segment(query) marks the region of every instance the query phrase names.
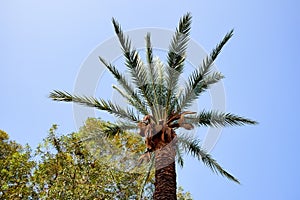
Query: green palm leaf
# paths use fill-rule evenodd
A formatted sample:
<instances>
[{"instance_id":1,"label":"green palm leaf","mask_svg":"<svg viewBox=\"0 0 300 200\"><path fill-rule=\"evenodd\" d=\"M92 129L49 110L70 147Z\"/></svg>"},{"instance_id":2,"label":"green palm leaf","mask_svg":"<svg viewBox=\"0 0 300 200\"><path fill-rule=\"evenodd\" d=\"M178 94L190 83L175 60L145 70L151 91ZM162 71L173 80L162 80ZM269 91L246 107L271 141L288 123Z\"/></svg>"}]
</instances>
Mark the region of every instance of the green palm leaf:
<instances>
[{"instance_id":1,"label":"green palm leaf","mask_svg":"<svg viewBox=\"0 0 300 200\"><path fill-rule=\"evenodd\" d=\"M148 85L147 89L150 90L146 93L149 94L151 94L150 98L153 99L152 113L153 113L155 119L156 119L156 115L160 120L160 112L158 107L156 106L159 105L158 99L157 86L156 88L157 84L158 72L157 67L158 67L154 61L153 54L153 49L152 49L150 33L147 33L146 38L145 36L146 44L146 55L148 67L148 82L149 82L151 86L149 87Z\"/></svg>"},{"instance_id":2,"label":"green palm leaf","mask_svg":"<svg viewBox=\"0 0 300 200\"><path fill-rule=\"evenodd\" d=\"M200 141L190 136L182 135L183 136L178 136L178 141L180 145L183 149L194 157L195 157L199 160L200 160L207 166L215 173L219 174L239 184L240 184L239 180L226 171L218 164L216 160L211 157L206 151L202 149L200 145Z\"/></svg>"},{"instance_id":3,"label":"green palm leaf","mask_svg":"<svg viewBox=\"0 0 300 200\"><path fill-rule=\"evenodd\" d=\"M111 87L116 90L119 94L127 100L129 105L133 106L133 107L143 114L146 115L148 114L147 107L146 109L145 105L140 102L136 100L137 99L132 96L134 95L131 96L127 93L118 87L114 85ZM136 94L134 94L138 96L136 97L138 98L140 97Z\"/></svg>"},{"instance_id":4,"label":"green palm leaf","mask_svg":"<svg viewBox=\"0 0 300 200\"><path fill-rule=\"evenodd\" d=\"M133 106L139 111L143 114L146 115L148 114L147 108L144 103L142 103L143 101L128 82L123 75L119 72L115 66L111 64L106 62L102 57L99 57L100 60L113 75L121 86L123 87L127 94L120 94L123 96L130 102L132 106ZM119 93L121 92L119 91L118 91Z\"/></svg>"},{"instance_id":5,"label":"green palm leaf","mask_svg":"<svg viewBox=\"0 0 300 200\"><path fill-rule=\"evenodd\" d=\"M186 117L187 121L195 125L202 126L220 127L231 126L238 125L236 126L241 126L247 124L255 125L257 122L234 114L221 112L219 111L207 111L203 110L197 115L193 117Z\"/></svg>"},{"instance_id":6,"label":"green palm leaf","mask_svg":"<svg viewBox=\"0 0 300 200\"><path fill-rule=\"evenodd\" d=\"M176 154L177 162L181 168L182 167L184 166L184 160L182 150L179 145L176 145Z\"/></svg>"},{"instance_id":7,"label":"green palm leaf","mask_svg":"<svg viewBox=\"0 0 300 200\"><path fill-rule=\"evenodd\" d=\"M182 110L190 106L193 101L196 100L203 91L208 88L208 86L217 82L223 77L219 72L215 72L212 76L216 77L217 74L220 77L214 80L217 80L210 83L208 81L205 85L205 80L210 73L214 62L221 51L223 47L229 40L233 35L233 30L231 30L231 31L227 33L220 43L216 46L216 48L212 50L211 54L204 59L202 65L201 65L189 76L188 80L189 80L184 91L185 91L183 95L181 96L179 109Z\"/></svg>"},{"instance_id":8,"label":"green palm leaf","mask_svg":"<svg viewBox=\"0 0 300 200\"><path fill-rule=\"evenodd\" d=\"M132 77L132 79L135 84L146 101L149 107L151 107L153 102L150 98L149 90L147 90L147 85L144 81L148 79L147 72L142 61L141 60L137 51L131 47L131 42L129 38L125 36L123 32L119 23L113 18L112 21L115 31L115 32L119 39L123 52L123 54L126 60L126 65L130 72Z\"/></svg>"},{"instance_id":9,"label":"green palm leaf","mask_svg":"<svg viewBox=\"0 0 300 200\"><path fill-rule=\"evenodd\" d=\"M176 93L175 91L177 87L179 77L182 73L185 59L185 55L187 47L189 41L189 37L191 26L191 21L192 17L190 13L188 13L185 15L180 19L178 27L172 39L171 43L169 47L167 58L168 63L166 81L167 79L167 84L168 92L165 98L166 98L166 110L168 114L173 110L171 101L172 97Z\"/></svg>"},{"instance_id":10,"label":"green palm leaf","mask_svg":"<svg viewBox=\"0 0 300 200\"><path fill-rule=\"evenodd\" d=\"M73 102L76 103L90 107L94 107L100 110L102 110L121 118L124 118L136 123L140 121L138 117L136 116L135 115L132 109L127 108L127 110L122 109L120 106L114 104L110 101L106 101L102 99L98 99L91 97L82 96L72 95L70 93L54 90L54 91L50 93L49 98L50 98L55 101Z\"/></svg>"},{"instance_id":11,"label":"green palm leaf","mask_svg":"<svg viewBox=\"0 0 300 200\"><path fill-rule=\"evenodd\" d=\"M149 76L151 83L153 83L154 85L155 81L154 83L155 77L155 71L154 71L155 69L153 63L153 51L151 43L151 38L150 33L147 33L146 38L145 36L146 44L146 55L148 66Z\"/></svg>"}]
</instances>

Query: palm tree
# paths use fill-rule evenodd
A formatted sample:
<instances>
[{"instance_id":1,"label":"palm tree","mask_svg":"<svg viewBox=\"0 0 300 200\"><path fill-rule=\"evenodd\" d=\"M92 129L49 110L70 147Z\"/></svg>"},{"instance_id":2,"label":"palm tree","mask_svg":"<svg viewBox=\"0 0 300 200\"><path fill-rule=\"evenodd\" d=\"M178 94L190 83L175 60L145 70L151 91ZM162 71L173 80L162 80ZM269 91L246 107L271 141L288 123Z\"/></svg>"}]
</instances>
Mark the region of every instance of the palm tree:
<instances>
[{"instance_id":1,"label":"palm tree","mask_svg":"<svg viewBox=\"0 0 300 200\"><path fill-rule=\"evenodd\" d=\"M128 102L128 108L123 108L109 101L92 97L73 95L67 92L55 90L49 94L51 99L58 101L73 102L105 111L120 118L120 120L110 128L110 134L119 134L126 129L138 129L140 134L145 140L146 152L140 157L140 161L148 161L153 157L155 161L155 183L154 200L165 199L171 200L176 199L176 180L175 161L177 157L178 164L183 166L182 152L188 153L200 160L206 165L211 168L213 172L218 173L235 182L240 183L237 179L225 170L202 148L198 139L187 134L176 134L176 130L181 129L191 130L196 126L224 127L236 125L255 124L258 122L229 113L220 112L215 110L196 112L187 110L196 99L213 84L221 80L223 76L220 72L212 71L212 66L223 47L233 35L233 30L227 33L222 40L193 72L189 76L188 81L185 85L183 90L179 90L179 80L185 65L185 55L187 48L191 26L191 14L187 13L180 19L179 24L174 34L169 47L166 64L164 64L153 56L153 50L149 33L145 36L146 44L146 62L142 61L137 50L132 47L130 39L123 32L119 23L113 17L112 21L115 32L119 40L125 59L125 64L131 75L132 82L129 82L119 70L112 64L108 62L103 58L99 57L101 61L111 73L118 82L121 87L113 86ZM143 119L138 118L142 115Z\"/></svg>"}]
</instances>

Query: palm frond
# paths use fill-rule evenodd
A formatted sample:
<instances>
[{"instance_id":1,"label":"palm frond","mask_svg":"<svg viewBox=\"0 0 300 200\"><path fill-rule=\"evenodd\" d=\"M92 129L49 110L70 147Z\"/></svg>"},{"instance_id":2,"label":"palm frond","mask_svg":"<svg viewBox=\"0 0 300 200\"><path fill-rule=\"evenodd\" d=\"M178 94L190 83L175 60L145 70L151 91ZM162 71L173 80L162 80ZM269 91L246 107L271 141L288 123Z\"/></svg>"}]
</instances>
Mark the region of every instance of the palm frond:
<instances>
[{"instance_id":1,"label":"palm frond","mask_svg":"<svg viewBox=\"0 0 300 200\"><path fill-rule=\"evenodd\" d=\"M132 105L131 103L132 99L127 93L117 86L116 85L112 85L113 90L114 89L123 97L128 101L128 103Z\"/></svg>"},{"instance_id":2,"label":"palm frond","mask_svg":"<svg viewBox=\"0 0 300 200\"><path fill-rule=\"evenodd\" d=\"M182 166L183 168L184 162L182 151L180 147L178 146L180 145L176 145L176 154L177 162L181 168Z\"/></svg>"},{"instance_id":3,"label":"palm frond","mask_svg":"<svg viewBox=\"0 0 300 200\"><path fill-rule=\"evenodd\" d=\"M168 66L167 71L167 84L168 92L166 98L167 112L170 112L169 104L170 104L173 95L175 90L177 87L179 77L182 73L185 59L185 55L187 47L189 40L189 36L191 27L191 23L192 17L190 13L187 13L180 19L179 24L171 41L168 52L167 59Z\"/></svg>"},{"instance_id":4,"label":"palm frond","mask_svg":"<svg viewBox=\"0 0 300 200\"><path fill-rule=\"evenodd\" d=\"M127 110L122 109L119 105L115 105L110 101L106 101L102 99L98 99L91 97L72 95L69 93L56 90L52 91L48 97L55 101L73 102L76 103L90 107L94 107L100 110L102 110L121 118L124 118L131 121L135 123L139 122L139 118L135 115L132 109L127 108Z\"/></svg>"},{"instance_id":5,"label":"palm frond","mask_svg":"<svg viewBox=\"0 0 300 200\"><path fill-rule=\"evenodd\" d=\"M151 37L150 33L147 33L146 38L145 36L146 44L146 54L149 70L150 74L153 76L151 76L154 80L153 73L153 51L151 43Z\"/></svg>"},{"instance_id":6,"label":"palm frond","mask_svg":"<svg viewBox=\"0 0 300 200\"><path fill-rule=\"evenodd\" d=\"M201 90L201 92L208 88L209 88L209 86L216 83L225 77L221 74L223 73L217 72L213 72L213 73L207 76L203 79L203 83L198 87L197 88L196 86L197 90Z\"/></svg>"},{"instance_id":7,"label":"palm frond","mask_svg":"<svg viewBox=\"0 0 300 200\"><path fill-rule=\"evenodd\" d=\"M165 106L166 105L166 101L164 97L166 94L167 89L165 85L166 85L165 68L165 67L162 61L157 57L156 57L154 62L157 70L157 78L155 80L157 89L156 92L159 97L160 97L158 101L159 101L159 105Z\"/></svg>"},{"instance_id":8,"label":"palm frond","mask_svg":"<svg viewBox=\"0 0 300 200\"><path fill-rule=\"evenodd\" d=\"M150 33L147 33L146 38L145 36L146 42L146 56L147 60L148 66L149 77L148 75L149 80L147 80L151 83L153 91L154 95L155 93L155 88L156 84L157 70L155 69L155 65L153 56L153 52L151 42ZM156 101L157 101L157 99L153 99Z\"/></svg>"},{"instance_id":9,"label":"palm frond","mask_svg":"<svg viewBox=\"0 0 300 200\"><path fill-rule=\"evenodd\" d=\"M140 112L144 115L147 115L148 113L147 108L144 103L142 103L143 101L139 96L134 90L132 86L128 82L123 75L119 72L115 66L110 63L109 63L104 59L101 57L99 57L100 60L113 75L121 86L123 87L127 94L128 95L124 95L128 98L125 98Z\"/></svg>"},{"instance_id":10,"label":"palm frond","mask_svg":"<svg viewBox=\"0 0 300 200\"><path fill-rule=\"evenodd\" d=\"M167 91L165 79L165 67L162 61L157 57L155 57L154 59L153 57L154 77L153 84L148 85L149 93L152 93L151 97L154 101L153 107L155 108L155 113L152 114L154 118L159 120L163 118L165 111L165 107L166 103L165 98Z\"/></svg>"},{"instance_id":11,"label":"palm frond","mask_svg":"<svg viewBox=\"0 0 300 200\"><path fill-rule=\"evenodd\" d=\"M214 173L219 174L227 178L232 181L236 182L236 183L240 184L239 180L237 179L232 175L226 171L218 164L216 160L211 157L206 151L201 148L200 141L190 136L182 135L184 136L178 136L178 141L182 148L187 152L198 159L199 160L200 160L214 172Z\"/></svg>"},{"instance_id":12,"label":"palm frond","mask_svg":"<svg viewBox=\"0 0 300 200\"><path fill-rule=\"evenodd\" d=\"M241 126L247 124L256 125L258 122L234 114L221 112L219 111L208 111L202 110L197 116L193 117L188 117L186 118L189 123L200 126L222 127L228 126L232 126L236 125L237 126Z\"/></svg>"},{"instance_id":13,"label":"palm frond","mask_svg":"<svg viewBox=\"0 0 300 200\"><path fill-rule=\"evenodd\" d=\"M125 36L123 32L119 23L113 18L112 21L115 31L121 45L123 52L123 54L126 60L126 65L129 70L130 74L131 72L132 79L135 84L146 101L149 107L151 107L153 102L151 98L150 97L149 90L147 90L147 84L144 82L148 79L147 74L147 72L143 63L141 60L137 51L131 47L131 42L129 38L130 37Z\"/></svg>"},{"instance_id":14,"label":"palm frond","mask_svg":"<svg viewBox=\"0 0 300 200\"><path fill-rule=\"evenodd\" d=\"M197 99L199 95L200 94L204 92L206 90L210 88L210 86L220 81L220 80L224 78L224 76L219 72L214 72L210 74L209 74L202 79L195 87L193 90L190 90L190 87L188 86L184 89L184 93L183 94L179 96L178 105L176 109L178 113L179 112L184 109L191 105L193 101Z\"/></svg>"},{"instance_id":15,"label":"palm frond","mask_svg":"<svg viewBox=\"0 0 300 200\"><path fill-rule=\"evenodd\" d=\"M222 40L212 51L209 56L208 56L203 60L202 65L201 65L190 75L188 79L188 83L186 86L184 95L181 98L180 102L181 102L179 107L182 109L186 108L191 105L191 103L199 97L199 96L205 89L202 89L203 86L205 88L205 84L203 84L203 80L209 75L211 71L211 67L212 67L214 62L224 46L229 40L233 35L233 30L232 30L226 34ZM219 72L214 72L217 73Z\"/></svg>"},{"instance_id":16,"label":"palm frond","mask_svg":"<svg viewBox=\"0 0 300 200\"><path fill-rule=\"evenodd\" d=\"M150 33L147 33L146 38L145 36L146 44L146 55L148 66L148 82L149 82L151 86L149 87L148 85L147 89L152 91L150 91L146 93L151 94L150 98L153 99L152 113L154 116L154 117L159 115L159 111L157 107L158 103L158 96L156 90L156 81L158 76L155 63L154 64L153 55L153 51L151 43L151 38Z\"/></svg>"},{"instance_id":17,"label":"palm frond","mask_svg":"<svg viewBox=\"0 0 300 200\"><path fill-rule=\"evenodd\" d=\"M147 115L148 114L147 107L145 105L138 101L135 100L137 99L133 96L136 95L137 98L139 98L139 96L137 94L131 95L131 96L126 92L124 91L120 88L114 85L112 87L123 97L127 100L128 104L129 104L135 108L144 115Z\"/></svg>"},{"instance_id":18,"label":"palm frond","mask_svg":"<svg viewBox=\"0 0 300 200\"><path fill-rule=\"evenodd\" d=\"M192 17L190 13L188 13L182 17L179 22L178 28L177 28L170 44L167 58L168 66L178 72L182 72L183 64L183 63L185 59L185 54L189 39L189 37L191 26L191 21Z\"/></svg>"}]
</instances>

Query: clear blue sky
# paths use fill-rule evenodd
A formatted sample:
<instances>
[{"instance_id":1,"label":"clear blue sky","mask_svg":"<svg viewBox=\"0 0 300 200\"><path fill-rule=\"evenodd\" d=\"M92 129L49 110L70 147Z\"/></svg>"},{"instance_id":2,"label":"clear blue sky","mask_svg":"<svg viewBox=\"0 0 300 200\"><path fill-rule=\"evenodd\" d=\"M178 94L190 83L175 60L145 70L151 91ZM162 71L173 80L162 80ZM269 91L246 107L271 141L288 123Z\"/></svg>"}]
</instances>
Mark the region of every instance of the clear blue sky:
<instances>
[{"instance_id":1,"label":"clear blue sky","mask_svg":"<svg viewBox=\"0 0 300 200\"><path fill-rule=\"evenodd\" d=\"M260 1L256 0L248 1L231 0L227 1L160 1L112 0L104 2L96 1L32 1L13 1L8 0L0 2L0 85L1 97L0 110L1 114L0 128L10 134L11 138L23 144L28 143L34 147L46 134L52 123L60 124L60 133L67 133L77 130L74 122L71 104L52 102L46 97L52 89L59 89L73 91L74 83L81 64L94 48L113 35L110 17L116 17L123 26L124 31L142 27L157 27L174 29L181 15L189 11L193 14L192 38L208 50L212 49L228 30L235 27L235 35L218 58L216 64L226 77L224 81L226 91L227 111L250 117L259 121L260 125L253 127L247 126L224 129L220 141L211 153L222 165L241 180L242 185L237 185L211 173L206 167L194 160L187 159L185 168L178 171L178 183L193 194L195 199L239 199L247 200L260 199L300 199L299 184L299 142L300 138L298 129L299 117L299 73L300 17L298 12L300 7L297 1L286 0Z\"/></svg>"}]
</instances>

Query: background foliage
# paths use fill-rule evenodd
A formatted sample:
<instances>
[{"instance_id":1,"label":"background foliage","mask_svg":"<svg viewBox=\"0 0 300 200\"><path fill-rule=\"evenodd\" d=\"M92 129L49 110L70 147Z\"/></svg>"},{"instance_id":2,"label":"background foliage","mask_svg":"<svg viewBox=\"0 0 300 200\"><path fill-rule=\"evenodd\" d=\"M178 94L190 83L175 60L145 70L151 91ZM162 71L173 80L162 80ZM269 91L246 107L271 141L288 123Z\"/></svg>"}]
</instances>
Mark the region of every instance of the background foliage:
<instances>
[{"instance_id":1,"label":"background foliage","mask_svg":"<svg viewBox=\"0 0 300 200\"><path fill-rule=\"evenodd\" d=\"M142 199L152 199L152 195L154 187L154 171L150 170L149 176L145 182L145 177L149 168L149 164L145 164L138 166L136 164L139 155L144 152L144 144L141 138L135 134L126 132L122 132L122 138L117 134L112 137L107 136L105 130L108 124L98 119L88 119L85 124L78 133L73 133L65 135L60 135L56 133L58 126L54 125L50 128L48 136L38 145L34 152L27 146L24 147L14 141L9 141L9 136L5 131L0 131L0 198L3 199L138 199L142 190ZM183 200L187 200L192 199L190 192L184 192L182 187L178 188L178 199Z\"/></svg>"}]
</instances>

